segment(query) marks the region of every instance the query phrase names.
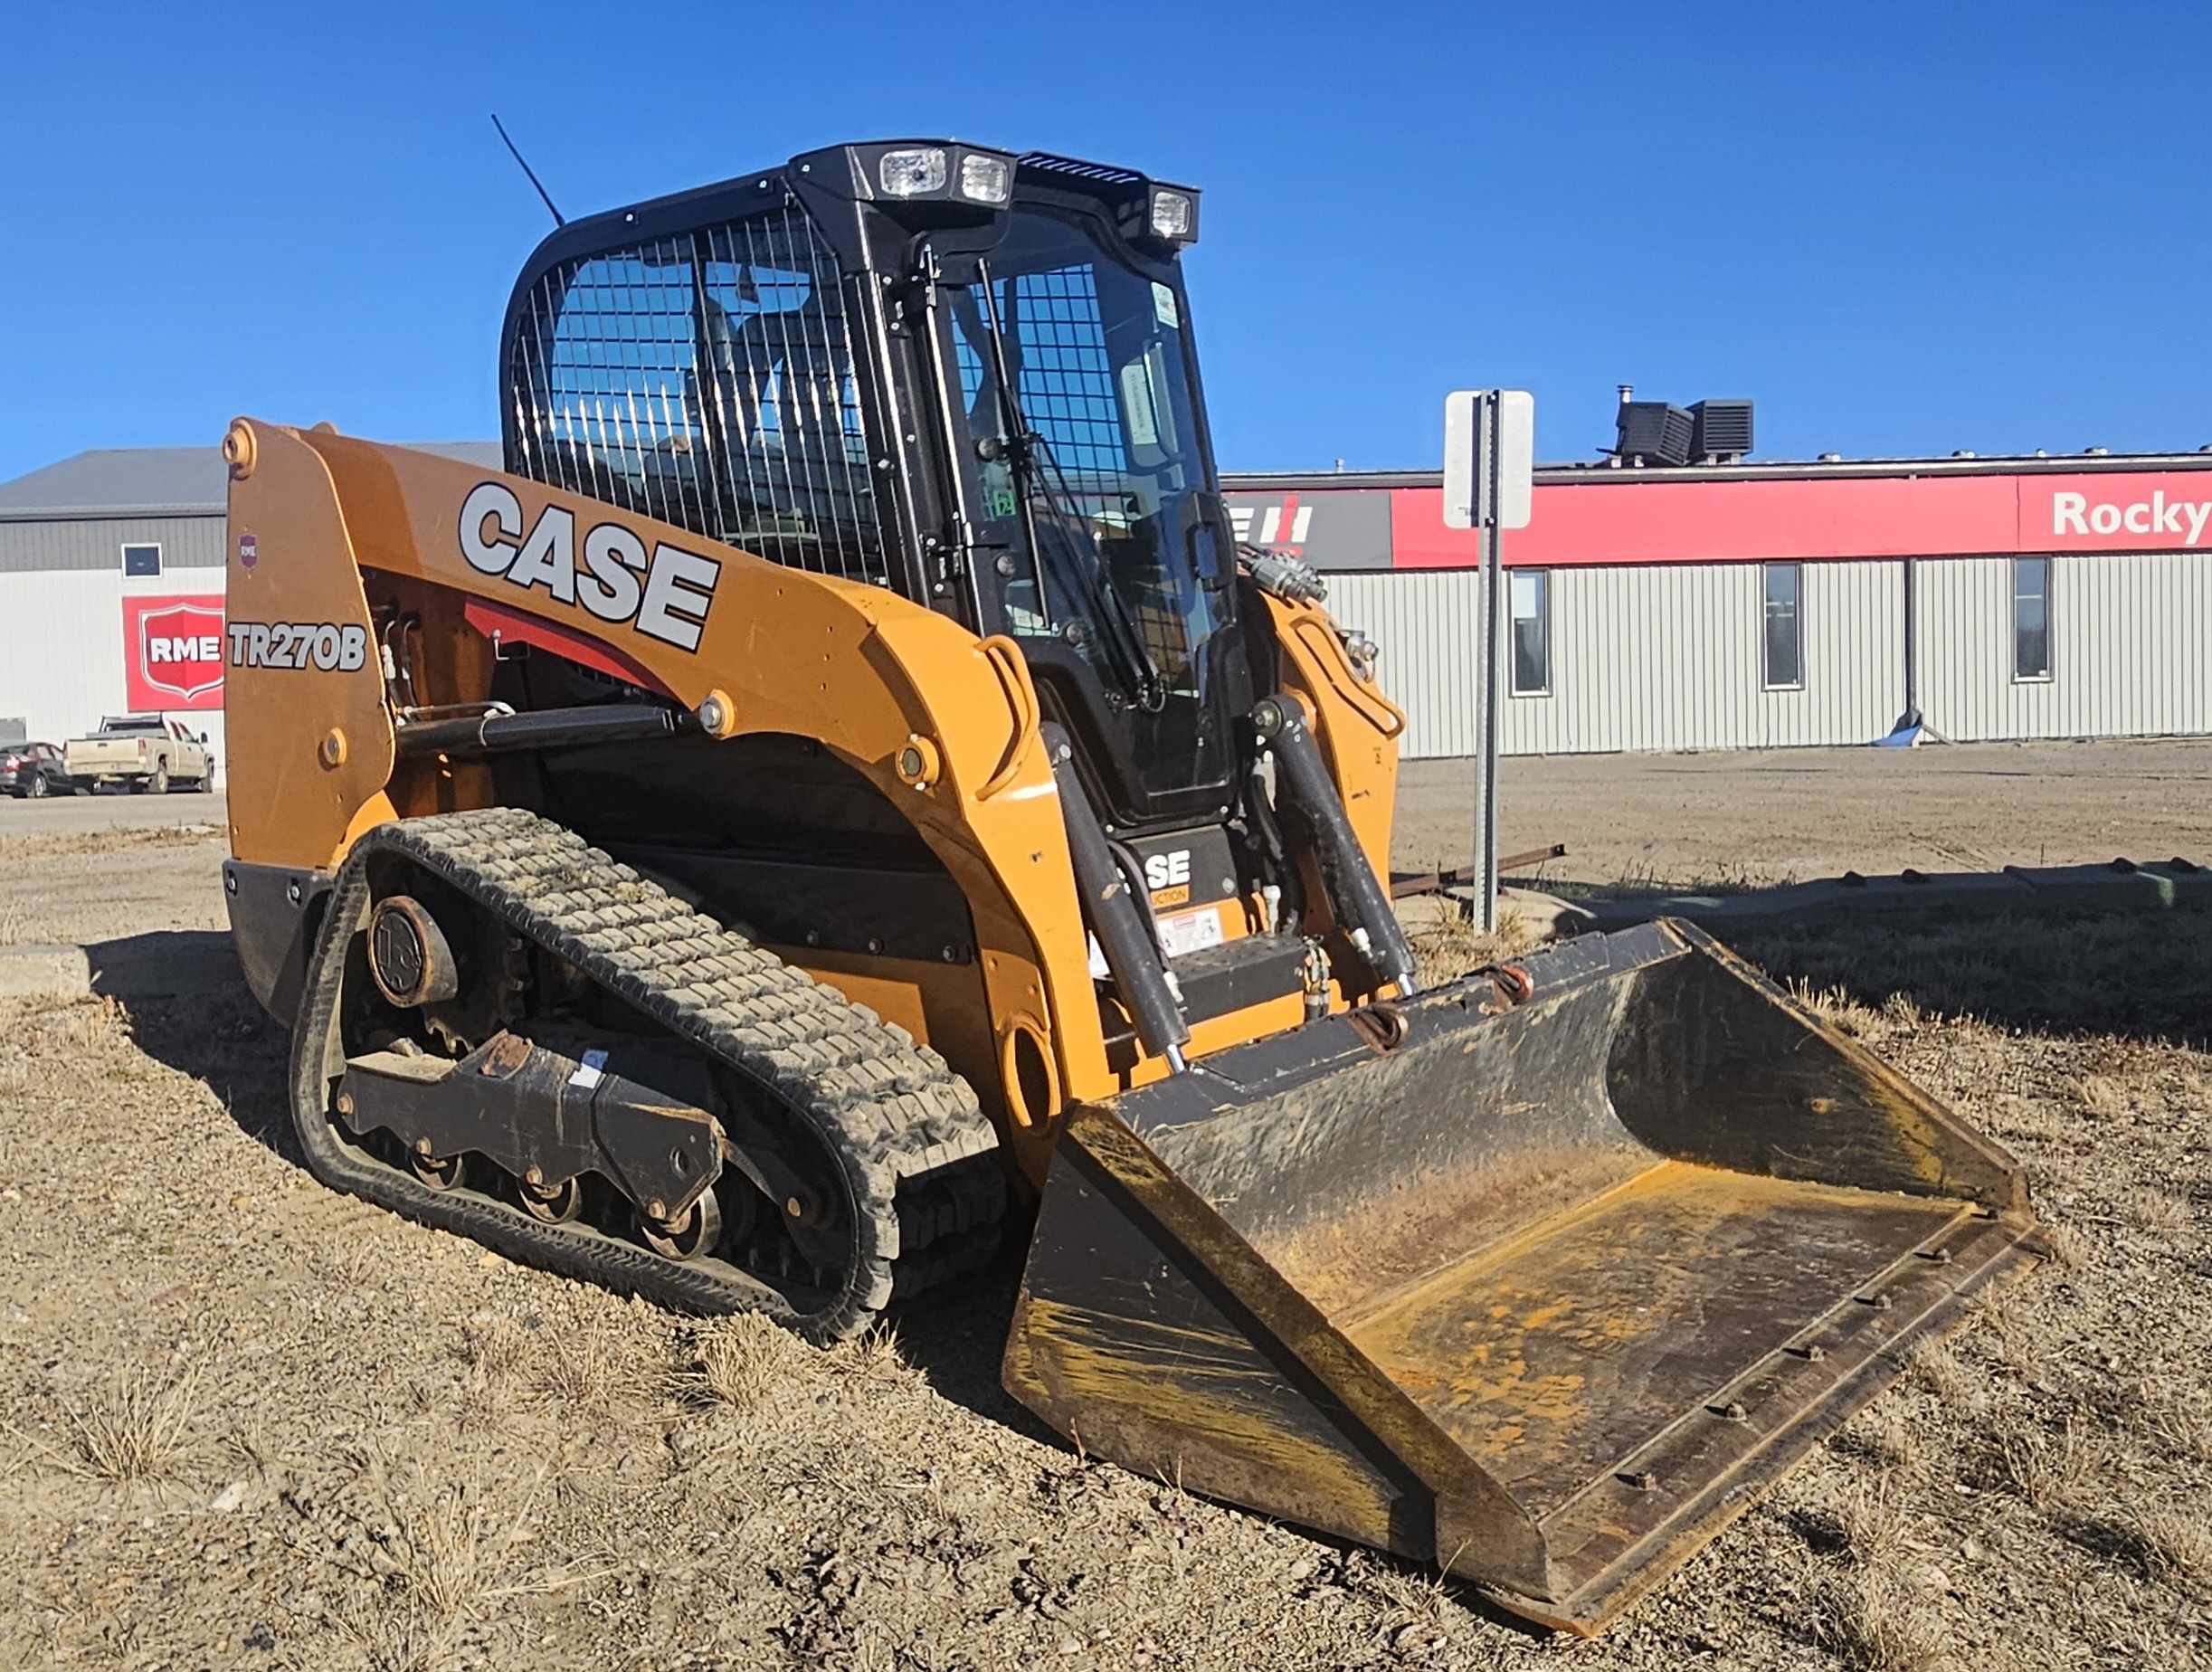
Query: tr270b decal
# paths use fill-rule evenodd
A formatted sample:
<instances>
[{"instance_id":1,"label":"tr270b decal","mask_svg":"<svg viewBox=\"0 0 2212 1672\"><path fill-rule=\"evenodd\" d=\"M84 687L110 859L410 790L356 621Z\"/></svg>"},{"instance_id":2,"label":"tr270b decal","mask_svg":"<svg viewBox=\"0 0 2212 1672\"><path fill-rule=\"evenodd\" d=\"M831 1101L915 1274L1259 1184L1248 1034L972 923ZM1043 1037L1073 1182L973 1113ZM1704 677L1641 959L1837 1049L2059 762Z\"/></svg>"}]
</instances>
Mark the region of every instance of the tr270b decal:
<instances>
[{"instance_id":1,"label":"tr270b decal","mask_svg":"<svg viewBox=\"0 0 2212 1672\"><path fill-rule=\"evenodd\" d=\"M353 672L364 667L367 645L367 632L362 625L325 622L265 623L233 621L227 623L231 666Z\"/></svg>"}]
</instances>

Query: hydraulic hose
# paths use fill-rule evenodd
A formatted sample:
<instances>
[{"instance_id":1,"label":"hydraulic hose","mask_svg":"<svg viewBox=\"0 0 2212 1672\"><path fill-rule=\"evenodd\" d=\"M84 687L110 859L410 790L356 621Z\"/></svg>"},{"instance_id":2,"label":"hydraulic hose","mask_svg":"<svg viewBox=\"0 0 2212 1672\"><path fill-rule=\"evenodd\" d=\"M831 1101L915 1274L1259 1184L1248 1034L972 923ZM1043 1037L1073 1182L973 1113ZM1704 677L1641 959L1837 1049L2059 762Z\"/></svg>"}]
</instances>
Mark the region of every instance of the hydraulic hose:
<instances>
[{"instance_id":1,"label":"hydraulic hose","mask_svg":"<svg viewBox=\"0 0 2212 1672\"><path fill-rule=\"evenodd\" d=\"M650 704L622 704L490 714L460 718L428 720L400 726L396 735L399 755L409 757L435 754L471 757L511 751L572 747L593 744L641 740L673 735L690 724L688 712Z\"/></svg>"},{"instance_id":2,"label":"hydraulic hose","mask_svg":"<svg viewBox=\"0 0 2212 1672\"><path fill-rule=\"evenodd\" d=\"M1048 721L1040 728L1051 759L1085 915L1097 938L1116 990L1129 1012L1138 1037L1147 1050L1166 1059L1175 1073L1185 1069L1182 1048L1190 1038L1190 1029L1168 985L1161 951L1073 767L1072 750L1063 727Z\"/></svg>"},{"instance_id":3,"label":"hydraulic hose","mask_svg":"<svg viewBox=\"0 0 2212 1672\"><path fill-rule=\"evenodd\" d=\"M1409 997L1419 991L1416 963L1404 932L1353 831L1335 784L1309 731L1290 700L1270 697L1256 706L1251 717L1261 746L1275 751L1279 788L1311 831L1317 869L1339 922L1381 982L1396 982L1400 996Z\"/></svg>"}]
</instances>

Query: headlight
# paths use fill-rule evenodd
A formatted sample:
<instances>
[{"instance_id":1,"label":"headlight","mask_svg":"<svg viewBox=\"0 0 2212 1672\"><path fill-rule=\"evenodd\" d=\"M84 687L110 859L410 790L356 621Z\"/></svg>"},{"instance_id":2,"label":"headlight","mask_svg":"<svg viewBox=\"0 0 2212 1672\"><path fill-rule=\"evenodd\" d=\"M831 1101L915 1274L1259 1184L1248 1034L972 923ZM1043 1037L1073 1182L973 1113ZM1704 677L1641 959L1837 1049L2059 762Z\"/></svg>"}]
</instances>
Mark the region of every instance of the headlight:
<instances>
[{"instance_id":1,"label":"headlight","mask_svg":"<svg viewBox=\"0 0 2212 1672\"><path fill-rule=\"evenodd\" d=\"M1181 242L1191 237L1194 222L1194 205L1191 197L1185 193L1166 189L1157 189L1152 195L1148 229L1153 236L1172 242Z\"/></svg>"},{"instance_id":2,"label":"headlight","mask_svg":"<svg viewBox=\"0 0 2212 1672\"><path fill-rule=\"evenodd\" d=\"M883 153L878 163L878 178L882 191L890 197L909 198L942 191L948 178L947 153L940 147L891 149Z\"/></svg>"},{"instance_id":3,"label":"headlight","mask_svg":"<svg viewBox=\"0 0 2212 1672\"><path fill-rule=\"evenodd\" d=\"M959 171L958 195L973 202L995 205L1006 203L1011 195L1011 170L1006 158L970 152L962 157Z\"/></svg>"}]
</instances>

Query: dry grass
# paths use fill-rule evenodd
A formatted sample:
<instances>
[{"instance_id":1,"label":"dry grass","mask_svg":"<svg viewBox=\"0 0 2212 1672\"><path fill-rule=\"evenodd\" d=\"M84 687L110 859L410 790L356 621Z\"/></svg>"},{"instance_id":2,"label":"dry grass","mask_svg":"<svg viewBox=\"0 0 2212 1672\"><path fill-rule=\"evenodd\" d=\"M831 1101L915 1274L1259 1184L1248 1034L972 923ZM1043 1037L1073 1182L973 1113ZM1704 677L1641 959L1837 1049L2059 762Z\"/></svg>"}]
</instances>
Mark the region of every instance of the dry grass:
<instances>
[{"instance_id":1,"label":"dry grass","mask_svg":"<svg viewBox=\"0 0 2212 1672\"><path fill-rule=\"evenodd\" d=\"M1509 904L1501 907L1497 932L1486 936L1457 900L1440 898L1400 902L1400 915L1424 983L1432 986L1460 978L1473 971L1530 950L1542 940L1536 927Z\"/></svg>"},{"instance_id":2,"label":"dry grass","mask_svg":"<svg viewBox=\"0 0 2212 1672\"><path fill-rule=\"evenodd\" d=\"M2129 1191L2122 1204L2126 1218L2141 1230L2170 1236L2188 1230L2193 1223L2194 1212L2190 1202L2166 1190L2154 1187L2142 1187Z\"/></svg>"},{"instance_id":3,"label":"dry grass","mask_svg":"<svg viewBox=\"0 0 2212 1672\"><path fill-rule=\"evenodd\" d=\"M1976 1018L1997 1028L2079 1040L2095 1038L2203 1044L2212 1040L2212 966L2200 929L2119 913L2106 917L1951 919L1887 925L1834 919L1741 928L1728 937L1735 949L1774 973L1816 991L1837 988L1850 1000L1893 1015L1886 1002L1894 994L1903 1001L1893 1019ZM2100 1122L2124 1118L2143 1093L2131 1060L2109 1058L2076 1066L2063 1093L2067 1114Z\"/></svg>"},{"instance_id":4,"label":"dry grass","mask_svg":"<svg viewBox=\"0 0 2212 1672\"><path fill-rule=\"evenodd\" d=\"M765 1401L773 1391L792 1380L792 1359L806 1350L786 1332L757 1314L742 1314L715 1322L700 1331L695 1360L677 1372L673 1386L679 1398L694 1405L750 1411Z\"/></svg>"},{"instance_id":5,"label":"dry grass","mask_svg":"<svg viewBox=\"0 0 2212 1672\"><path fill-rule=\"evenodd\" d=\"M2128 1112L2129 1103L2125 1092L2116 1081L2105 1075L2093 1074L2081 1077L2074 1084L2074 1089L2083 1109L2094 1117L2104 1119L2117 1118Z\"/></svg>"},{"instance_id":6,"label":"dry grass","mask_svg":"<svg viewBox=\"0 0 2212 1672\"><path fill-rule=\"evenodd\" d=\"M2138 1393L2143 1413L2139 1430L2170 1455L2194 1463L2212 1463L2212 1403L2198 1385L2179 1385L2167 1379L2153 1379L2143 1383Z\"/></svg>"},{"instance_id":7,"label":"dry grass","mask_svg":"<svg viewBox=\"0 0 2212 1672\"><path fill-rule=\"evenodd\" d=\"M531 1379L537 1392L553 1403L566 1410L607 1412L631 1394L642 1382L634 1352L601 1325L593 1322L574 1331L554 1335L529 1363Z\"/></svg>"},{"instance_id":8,"label":"dry grass","mask_svg":"<svg viewBox=\"0 0 2212 1672\"><path fill-rule=\"evenodd\" d=\"M1847 1552L1857 1565L1877 1569L1894 1560L1907 1526L1903 1490L1894 1477L1880 1476L1855 1478L1828 1496L1828 1507Z\"/></svg>"},{"instance_id":9,"label":"dry grass","mask_svg":"<svg viewBox=\"0 0 2212 1672\"><path fill-rule=\"evenodd\" d=\"M1994 1457L2002 1479L2031 1506L2045 1511L2060 1509L2076 1502L2099 1472L2101 1449L2088 1427L2070 1414L2056 1435L2026 1417L2009 1413L1996 1423L1992 1434Z\"/></svg>"},{"instance_id":10,"label":"dry grass","mask_svg":"<svg viewBox=\"0 0 2212 1672\"><path fill-rule=\"evenodd\" d=\"M1952 1638L1941 1610L1910 1591L1892 1566L1863 1566L1849 1571L1818 1574L1810 1589L1812 1637L1846 1665L1874 1672L1934 1672L1955 1665L1947 1648Z\"/></svg>"},{"instance_id":11,"label":"dry grass","mask_svg":"<svg viewBox=\"0 0 2212 1672\"><path fill-rule=\"evenodd\" d=\"M384 1544L393 1558L402 1590L421 1610L437 1619L452 1619L472 1612L490 1601L556 1588L543 1582L506 1581L514 1549L534 1536L527 1528L529 1504L505 1516L494 1515L479 1492L455 1486L442 1490L404 1519L394 1522Z\"/></svg>"},{"instance_id":12,"label":"dry grass","mask_svg":"<svg viewBox=\"0 0 2212 1672\"><path fill-rule=\"evenodd\" d=\"M2001 1366L2017 1379L2030 1381L2047 1358L2051 1344L2044 1328L2033 1316L2015 1286L2001 1285L1984 1291L1970 1303L1969 1314Z\"/></svg>"},{"instance_id":13,"label":"dry grass","mask_svg":"<svg viewBox=\"0 0 2212 1672\"><path fill-rule=\"evenodd\" d=\"M1907 1031L1917 1029L1931 1019L1913 997L1903 992L1892 992L1882 1002L1879 1014L1894 1027Z\"/></svg>"},{"instance_id":14,"label":"dry grass","mask_svg":"<svg viewBox=\"0 0 2212 1672\"><path fill-rule=\"evenodd\" d=\"M1908 1470L1917 1468L1922 1461L1921 1434L1898 1401L1884 1401L1853 1420L1846 1431L1850 1446L1881 1468Z\"/></svg>"},{"instance_id":15,"label":"dry grass","mask_svg":"<svg viewBox=\"0 0 2212 1672\"><path fill-rule=\"evenodd\" d=\"M196 1369L175 1376L145 1370L127 1373L91 1392L82 1409L64 1411L69 1452L56 1455L70 1472L109 1485L161 1485L183 1478L193 1449L192 1435L201 1385Z\"/></svg>"},{"instance_id":16,"label":"dry grass","mask_svg":"<svg viewBox=\"0 0 2212 1672\"><path fill-rule=\"evenodd\" d=\"M84 1515L76 1482L24 1480L0 1527L0 1663L370 1666L399 1672L461 1666L707 1667L798 1664L943 1672L962 1666L1558 1667L1563 1649L1499 1625L1465 1586L1069 1455L992 1392L998 1303L983 1292L903 1314L904 1343L949 1399L929 1392L890 1338L817 1351L758 1318L703 1320L650 1310L388 1218L308 1184L290 1155L252 1141L286 1107L282 1042L271 1029L219 1044L221 1014L134 1009L128 1034L109 1039L98 1012L43 1012L0 1033L0 1073L22 1061L31 1078L0 1095L0 1178L23 1266L0 1289L0 1411L63 1446L62 1397L36 1366L138 1363L147 1341L185 1327L206 1363L201 1502L233 1479L251 1494L222 1513ZM2014 1281L1863 1415L1607 1637L1571 1650L1578 1666L1647 1672L1698 1665L1936 1672L1943 1646L1969 1667L2188 1666L2207 1639L2199 1506L2212 1489L2202 1255L2186 1237L2147 1236L2125 1220L2132 1189L2197 1190L2212 1092L2206 1059L2183 1050L1950 1022L1900 1032L1875 988L1792 967L1828 1011L1984 1130L2018 1121L2041 1211L2081 1228L2077 1266ZM2059 1509L2032 1507L1998 1459L2001 1432L2045 1497L2066 1497L2068 1410L2103 1460ZM394 1482L371 1491L352 1449L374 1442L394 1459ZM2078 1088L2096 1077L2125 1088L2118 1116L2093 1112ZM1966 991L1911 990L1922 1013L1956 1014ZM112 1184L127 1198L90 1221L78 1210ZM223 1434L253 1437L238 1461L211 1455Z\"/></svg>"},{"instance_id":17,"label":"dry grass","mask_svg":"<svg viewBox=\"0 0 2212 1672\"><path fill-rule=\"evenodd\" d=\"M1466 1618L1453 1582L1442 1573L1420 1574L1388 1563L1377 1565L1363 1576L1362 1588L1391 1610L1382 1630L1395 1658L1401 1662L1418 1662L1438 1658L1453 1643L1453 1628Z\"/></svg>"},{"instance_id":18,"label":"dry grass","mask_svg":"<svg viewBox=\"0 0 2212 1672\"><path fill-rule=\"evenodd\" d=\"M2059 1267L2070 1270L2083 1269L2089 1265L2093 1250L2090 1239L2075 1226L2065 1222L2046 1222L2042 1226L2042 1240L2052 1259Z\"/></svg>"},{"instance_id":19,"label":"dry grass","mask_svg":"<svg viewBox=\"0 0 2212 1672\"><path fill-rule=\"evenodd\" d=\"M507 1506L495 1506L493 1485L472 1476L431 1483L418 1466L397 1473L382 1451L371 1448L357 1453L356 1487L337 1516L345 1534L338 1546L338 1556L375 1586L374 1605L351 1608L338 1622L376 1664L411 1672L448 1662L462 1626L496 1616L513 1599L563 1591L603 1576L604 1571L537 1553L546 1466L523 1482Z\"/></svg>"},{"instance_id":20,"label":"dry grass","mask_svg":"<svg viewBox=\"0 0 2212 1672\"><path fill-rule=\"evenodd\" d=\"M1908 1363L1908 1375L1945 1406L1959 1412L1971 1413L1979 1408L1984 1395L1977 1379L1961 1361L1951 1341L1941 1338L1928 1338L1920 1343Z\"/></svg>"},{"instance_id":21,"label":"dry grass","mask_svg":"<svg viewBox=\"0 0 2212 1672\"><path fill-rule=\"evenodd\" d=\"M864 1398L877 1393L919 1389L923 1380L919 1373L907 1363L900 1349L895 1325L881 1322L858 1336L831 1347L825 1355L831 1372L840 1378L848 1395Z\"/></svg>"},{"instance_id":22,"label":"dry grass","mask_svg":"<svg viewBox=\"0 0 2212 1672\"><path fill-rule=\"evenodd\" d=\"M2140 1507L2132 1514L2132 1530L2146 1553L2151 1568L2161 1576L2198 1583L2212 1581L2212 1522L2200 1506L2169 1503L2159 1503Z\"/></svg>"},{"instance_id":23,"label":"dry grass","mask_svg":"<svg viewBox=\"0 0 2212 1672\"><path fill-rule=\"evenodd\" d=\"M1843 986L1833 984L1817 987L1800 978L1789 983L1789 990L1797 1002L1844 1034L1856 1038L1865 1034L1876 1020L1875 1012L1857 1002Z\"/></svg>"}]
</instances>

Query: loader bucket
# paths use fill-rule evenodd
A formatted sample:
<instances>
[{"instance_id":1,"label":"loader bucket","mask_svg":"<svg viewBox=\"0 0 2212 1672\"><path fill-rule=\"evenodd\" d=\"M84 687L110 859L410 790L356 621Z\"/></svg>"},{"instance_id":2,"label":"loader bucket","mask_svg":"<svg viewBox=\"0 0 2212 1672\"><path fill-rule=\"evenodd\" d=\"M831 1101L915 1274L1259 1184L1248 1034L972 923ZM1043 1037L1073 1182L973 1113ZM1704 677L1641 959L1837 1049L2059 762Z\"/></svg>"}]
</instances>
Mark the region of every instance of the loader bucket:
<instances>
[{"instance_id":1,"label":"loader bucket","mask_svg":"<svg viewBox=\"0 0 2212 1672\"><path fill-rule=\"evenodd\" d=\"M1523 961L1534 992L1519 1003L1486 976L1394 1007L1404 1032L1345 1017L1210 1056L1190 1073L1072 1112L1051 1165L1003 1367L1008 1390L1094 1454L1292 1522L1394 1551L1476 1582L1516 1614L1592 1633L1682 1562L1899 1372L1913 1344L1946 1327L1970 1292L2024 1259L2034 1225L2020 1171L2005 1154L1690 925L1666 921L1576 941Z\"/></svg>"}]
</instances>

